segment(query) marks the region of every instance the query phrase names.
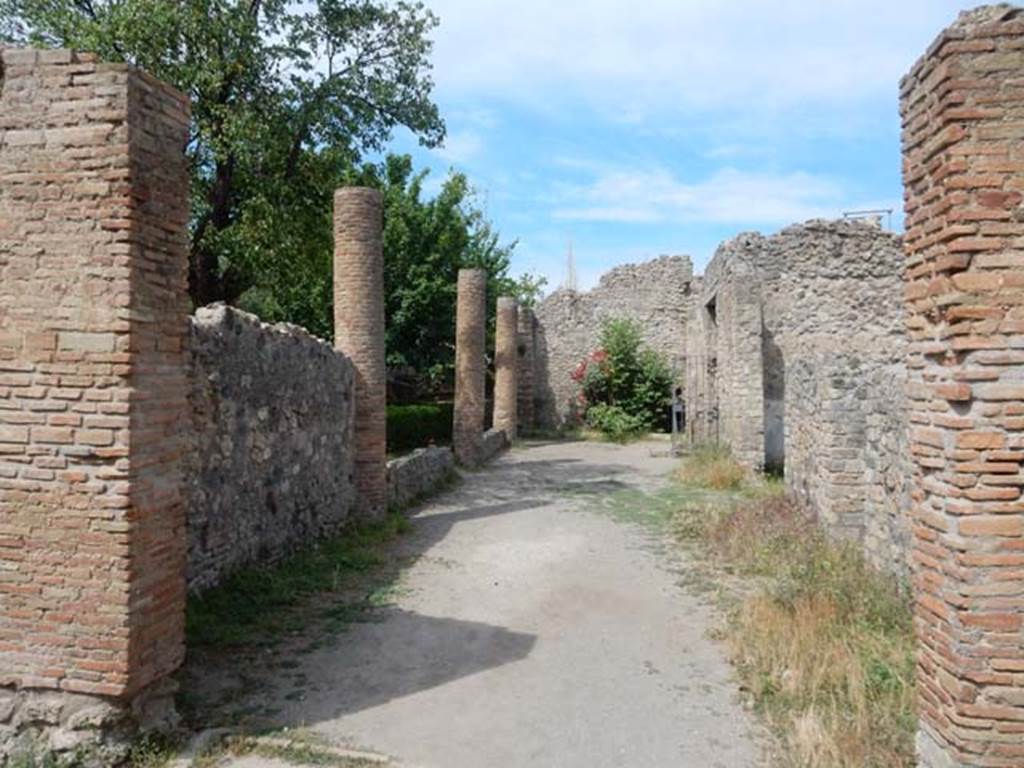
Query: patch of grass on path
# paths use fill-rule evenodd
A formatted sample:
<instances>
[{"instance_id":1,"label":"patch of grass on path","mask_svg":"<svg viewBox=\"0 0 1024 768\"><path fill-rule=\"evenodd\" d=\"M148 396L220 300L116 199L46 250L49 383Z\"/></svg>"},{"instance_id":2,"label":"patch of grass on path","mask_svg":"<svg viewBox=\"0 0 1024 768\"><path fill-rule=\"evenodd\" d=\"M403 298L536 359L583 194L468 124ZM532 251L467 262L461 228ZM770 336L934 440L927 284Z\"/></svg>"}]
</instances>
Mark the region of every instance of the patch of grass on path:
<instances>
[{"instance_id":1,"label":"patch of grass on path","mask_svg":"<svg viewBox=\"0 0 1024 768\"><path fill-rule=\"evenodd\" d=\"M411 525L401 514L391 513L382 522L351 528L275 565L247 568L232 575L215 588L189 598L186 617L186 635L189 648L212 648L253 643L258 640L266 641L285 632L301 629L307 624L307 618L293 611L304 599L317 594L342 588L362 574L379 569L387 563L387 545Z\"/></svg>"},{"instance_id":2,"label":"patch of grass on path","mask_svg":"<svg viewBox=\"0 0 1024 768\"><path fill-rule=\"evenodd\" d=\"M691 491L702 487L694 478L703 477L708 484L732 490L676 506L670 523L678 539L703 561L702 566L717 584L729 617L725 636L742 681L759 711L779 737L778 765L788 768L909 768L914 765L915 701L915 647L908 589L896 578L873 570L856 547L828 540L815 520L783 499L779 483L750 486L748 479L736 486L732 469L705 473L707 466L731 461L726 456L698 457L699 466L681 469L681 482Z\"/></svg>"}]
</instances>

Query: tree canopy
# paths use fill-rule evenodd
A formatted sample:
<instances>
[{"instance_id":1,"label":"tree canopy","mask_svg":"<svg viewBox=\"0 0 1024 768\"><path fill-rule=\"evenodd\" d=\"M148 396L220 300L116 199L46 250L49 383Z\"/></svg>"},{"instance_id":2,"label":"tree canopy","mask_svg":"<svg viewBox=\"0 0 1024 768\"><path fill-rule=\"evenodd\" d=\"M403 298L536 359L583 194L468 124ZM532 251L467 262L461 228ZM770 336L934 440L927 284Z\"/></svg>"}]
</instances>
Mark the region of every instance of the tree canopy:
<instances>
[{"instance_id":1,"label":"tree canopy","mask_svg":"<svg viewBox=\"0 0 1024 768\"><path fill-rule=\"evenodd\" d=\"M490 274L488 309L493 322L494 298L500 293L514 294L529 304L539 296L544 280L527 274L517 282L507 276L514 243L504 244L475 202L468 178L452 171L432 199L424 195L425 171L416 171L409 156L388 156L376 164L363 159L384 152L394 128L405 127L429 148L441 144L446 130L431 96L429 35L439 20L420 3L355 0L0 0L0 40L94 51L104 59L138 65L189 94L192 104L192 128L187 150L191 168L190 293L195 306L223 300L254 312L267 321L292 321L327 339L332 337L332 191L346 183L379 187L385 195L385 280L389 365L413 367L436 377L448 374L453 357L456 276L462 266L480 266Z\"/></svg>"},{"instance_id":2,"label":"tree canopy","mask_svg":"<svg viewBox=\"0 0 1024 768\"><path fill-rule=\"evenodd\" d=\"M319 227L309 243L311 217L319 217L337 181L366 151L382 151L396 126L408 127L427 147L441 144L446 130L431 96L429 33L438 19L421 4L375 0L323 0L301 3L290 0L0 0L4 37L11 41L95 51L106 60L132 62L186 92L192 100L193 126L187 150L192 170L192 205L190 291L195 304L236 299L259 280L259 273L270 260L293 264L302 248L321 247Z\"/></svg>"}]
</instances>

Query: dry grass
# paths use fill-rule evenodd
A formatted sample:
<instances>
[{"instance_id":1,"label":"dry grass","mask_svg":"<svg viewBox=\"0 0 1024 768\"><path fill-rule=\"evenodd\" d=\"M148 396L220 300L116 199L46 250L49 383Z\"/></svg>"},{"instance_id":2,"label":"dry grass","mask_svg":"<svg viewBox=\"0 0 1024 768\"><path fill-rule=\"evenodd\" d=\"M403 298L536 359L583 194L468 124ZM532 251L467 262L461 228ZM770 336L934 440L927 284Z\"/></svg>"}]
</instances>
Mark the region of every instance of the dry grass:
<instances>
[{"instance_id":1,"label":"dry grass","mask_svg":"<svg viewBox=\"0 0 1024 768\"><path fill-rule=\"evenodd\" d=\"M778 734L780 746L778 761L785 768L909 768L914 765L913 740L916 723L914 708L914 645L910 608L905 589L892 578L873 571L855 548L826 540L815 521L775 494L739 503L723 503L718 509L690 509L679 511L676 530L700 543L715 571L740 575L748 587L730 612L728 639L734 662L758 710Z\"/></svg>"},{"instance_id":2,"label":"dry grass","mask_svg":"<svg viewBox=\"0 0 1024 768\"><path fill-rule=\"evenodd\" d=\"M678 478L686 487L710 489L721 491L740 491L748 479L748 473L732 456L728 449L720 446L707 446L696 449L679 470Z\"/></svg>"}]
</instances>

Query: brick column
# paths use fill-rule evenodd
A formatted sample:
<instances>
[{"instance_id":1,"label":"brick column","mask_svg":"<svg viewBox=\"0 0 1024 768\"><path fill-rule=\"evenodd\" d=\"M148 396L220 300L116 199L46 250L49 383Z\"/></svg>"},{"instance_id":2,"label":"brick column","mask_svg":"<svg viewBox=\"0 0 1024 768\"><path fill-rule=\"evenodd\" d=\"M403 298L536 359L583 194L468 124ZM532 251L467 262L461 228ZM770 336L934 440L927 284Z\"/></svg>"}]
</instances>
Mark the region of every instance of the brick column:
<instances>
[{"instance_id":1,"label":"brick column","mask_svg":"<svg viewBox=\"0 0 1024 768\"><path fill-rule=\"evenodd\" d=\"M483 269L461 269L458 276L456 335L455 390L453 444L457 460L466 467L475 467L481 462L482 443L485 418L485 391L486 297L487 275Z\"/></svg>"},{"instance_id":2,"label":"brick column","mask_svg":"<svg viewBox=\"0 0 1024 768\"><path fill-rule=\"evenodd\" d=\"M536 339L536 320L533 310L527 307L520 307L518 311L518 328L517 333L518 355L517 380L517 427L519 432L532 430L535 426L534 403L535 355Z\"/></svg>"},{"instance_id":3,"label":"brick column","mask_svg":"<svg viewBox=\"0 0 1024 768\"><path fill-rule=\"evenodd\" d=\"M516 439L518 421L517 412L518 350L517 339L518 317L518 305L516 299L509 297L499 297L497 303L495 356L494 429L504 431L510 443Z\"/></svg>"},{"instance_id":4,"label":"brick column","mask_svg":"<svg viewBox=\"0 0 1024 768\"><path fill-rule=\"evenodd\" d=\"M380 191L367 188L344 188L336 191L334 202L334 293L335 347L353 361L356 375L355 398L355 482L359 497L359 513L374 518L384 513L387 503L386 464L386 385L382 231L383 203Z\"/></svg>"},{"instance_id":5,"label":"brick column","mask_svg":"<svg viewBox=\"0 0 1024 768\"><path fill-rule=\"evenodd\" d=\"M182 424L188 424L184 348L187 329L188 171L184 153L190 121L185 96L127 65L99 65L93 57L69 51L2 50L0 148L0 710L7 694L14 695L15 721L30 731L66 727L61 717L18 717L19 705L31 710L32 690L56 689L64 693L63 713L74 711L70 701L98 695L123 704L175 670L184 658L185 524ZM68 749L92 739L87 730L66 731L61 743Z\"/></svg>"},{"instance_id":6,"label":"brick column","mask_svg":"<svg viewBox=\"0 0 1024 768\"><path fill-rule=\"evenodd\" d=\"M1002 6L967 12L934 43L901 84L906 212L906 293L910 348L911 447L915 468L911 510L914 538L912 551L919 650L919 764L927 768L1024 766L1024 514L1024 471L1024 127L1024 17L1021 10Z\"/></svg>"}]
</instances>

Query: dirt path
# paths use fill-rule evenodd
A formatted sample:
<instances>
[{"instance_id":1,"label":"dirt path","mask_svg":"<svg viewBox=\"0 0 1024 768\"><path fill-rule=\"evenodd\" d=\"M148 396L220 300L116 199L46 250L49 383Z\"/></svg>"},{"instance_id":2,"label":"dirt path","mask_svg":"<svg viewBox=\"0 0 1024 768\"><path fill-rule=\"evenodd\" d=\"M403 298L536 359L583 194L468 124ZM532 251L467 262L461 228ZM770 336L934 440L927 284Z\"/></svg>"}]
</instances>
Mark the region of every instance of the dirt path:
<instances>
[{"instance_id":1,"label":"dirt path","mask_svg":"<svg viewBox=\"0 0 1024 768\"><path fill-rule=\"evenodd\" d=\"M403 575L392 601L373 622L355 624L332 642L289 645L276 651L273 665L248 671L260 680L232 706L263 707L275 727L304 728L336 744L366 747L394 758L397 764L425 768L745 768L762 765L752 717L741 707L722 650L706 636L713 617L705 602L678 586L686 563L658 546L658 533L599 511L609 497L658 491L675 462L652 454L663 452L667 444L637 444L625 448L588 442L531 445L512 452L422 509L401 545L416 561ZM250 756L235 763L239 768L283 765L277 761Z\"/></svg>"}]
</instances>

